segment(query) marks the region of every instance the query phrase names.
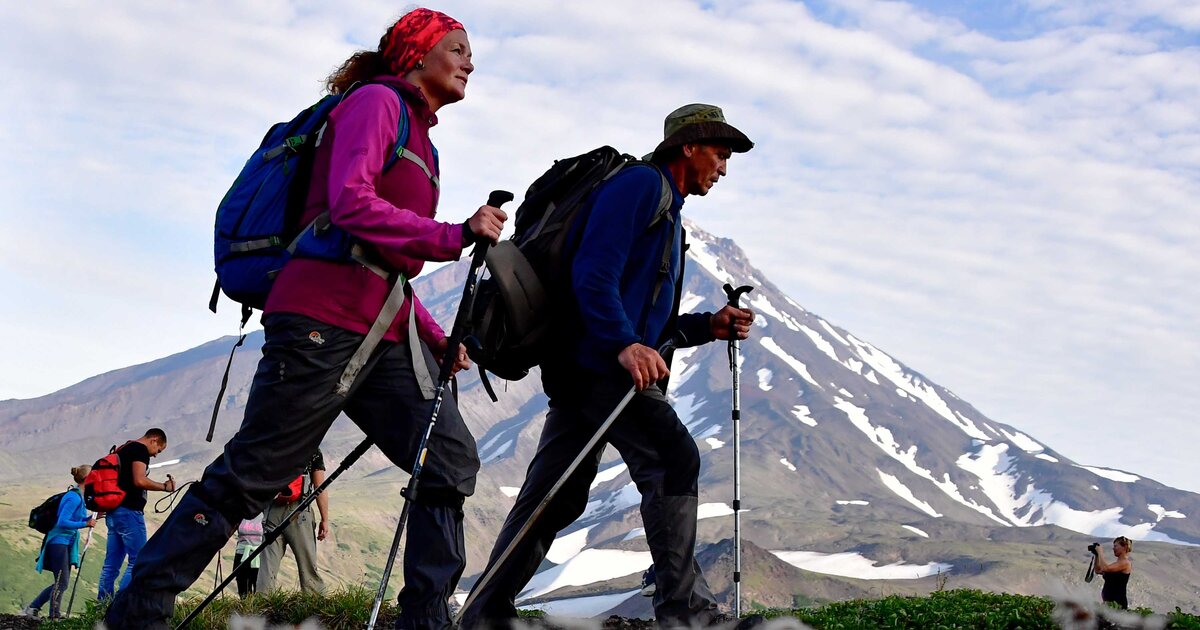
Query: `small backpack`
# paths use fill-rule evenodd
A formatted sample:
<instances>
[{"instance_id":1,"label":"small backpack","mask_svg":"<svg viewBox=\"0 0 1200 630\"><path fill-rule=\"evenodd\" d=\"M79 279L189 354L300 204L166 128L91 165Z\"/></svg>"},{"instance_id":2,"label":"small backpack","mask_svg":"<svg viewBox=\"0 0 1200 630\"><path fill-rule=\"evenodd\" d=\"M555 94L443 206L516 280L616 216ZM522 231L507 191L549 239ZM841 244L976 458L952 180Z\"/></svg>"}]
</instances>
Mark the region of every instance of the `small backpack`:
<instances>
[{"instance_id":1,"label":"small backpack","mask_svg":"<svg viewBox=\"0 0 1200 630\"><path fill-rule=\"evenodd\" d=\"M88 510L107 513L117 509L125 499L126 493L118 484L120 465L120 458L117 447L113 445L110 450L109 454L96 461L83 483L83 496L85 505Z\"/></svg>"},{"instance_id":2,"label":"small backpack","mask_svg":"<svg viewBox=\"0 0 1200 630\"><path fill-rule=\"evenodd\" d=\"M281 491L274 497L275 503L283 505L297 501L302 496L304 484L305 475L301 474L293 480Z\"/></svg>"},{"instance_id":3,"label":"small backpack","mask_svg":"<svg viewBox=\"0 0 1200 630\"><path fill-rule=\"evenodd\" d=\"M471 357L479 366L481 381L494 402L496 397L484 370L507 380L519 380L542 361L548 339L556 324L572 317L569 308L571 301L563 298L572 294L570 283L571 260L578 247L590 210L590 201L597 187L624 169L638 166L659 169L607 145L580 155L559 160L531 184L515 214L515 236L490 249L485 260L489 276L480 281L471 316L472 337L466 343ZM674 186L664 176L660 204L647 230L668 214L673 200ZM663 256L669 262L671 243L669 238Z\"/></svg>"},{"instance_id":4,"label":"small backpack","mask_svg":"<svg viewBox=\"0 0 1200 630\"><path fill-rule=\"evenodd\" d=\"M60 492L49 497L39 505L31 510L28 523L29 527L43 534L47 534L57 525L59 507L66 492Z\"/></svg>"},{"instance_id":5,"label":"small backpack","mask_svg":"<svg viewBox=\"0 0 1200 630\"><path fill-rule=\"evenodd\" d=\"M277 123L269 129L257 150L253 153L219 204L215 220L214 256L217 279L209 304L209 309L215 312L219 293L223 291L229 298L242 304L244 321L249 318L249 309L263 307L275 276L293 255L314 258L350 262L352 242L349 235L331 224L325 212L307 227L299 224L306 204L315 156L330 113L357 85L343 93L327 95L286 122ZM408 109L400 92L389 84L401 102L395 146L383 168L385 173L402 157L416 162L433 180L437 179L419 157L404 149L409 137Z\"/></svg>"}]
</instances>

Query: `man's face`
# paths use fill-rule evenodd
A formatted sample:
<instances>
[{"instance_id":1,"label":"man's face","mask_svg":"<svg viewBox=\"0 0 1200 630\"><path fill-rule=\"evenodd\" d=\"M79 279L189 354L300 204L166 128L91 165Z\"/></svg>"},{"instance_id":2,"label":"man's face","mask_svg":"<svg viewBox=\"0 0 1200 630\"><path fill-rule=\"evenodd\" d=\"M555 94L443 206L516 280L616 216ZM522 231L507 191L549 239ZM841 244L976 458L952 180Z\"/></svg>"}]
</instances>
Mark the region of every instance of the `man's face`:
<instances>
[{"instance_id":1,"label":"man's face","mask_svg":"<svg viewBox=\"0 0 1200 630\"><path fill-rule=\"evenodd\" d=\"M148 447L148 450L151 457L156 457L160 453L164 451L166 447L166 443L157 439L152 439Z\"/></svg>"},{"instance_id":2,"label":"man's face","mask_svg":"<svg viewBox=\"0 0 1200 630\"><path fill-rule=\"evenodd\" d=\"M729 147L709 144L690 144L683 147L686 168L683 194L704 196L721 177L727 175L726 166L728 160L733 152Z\"/></svg>"}]
</instances>

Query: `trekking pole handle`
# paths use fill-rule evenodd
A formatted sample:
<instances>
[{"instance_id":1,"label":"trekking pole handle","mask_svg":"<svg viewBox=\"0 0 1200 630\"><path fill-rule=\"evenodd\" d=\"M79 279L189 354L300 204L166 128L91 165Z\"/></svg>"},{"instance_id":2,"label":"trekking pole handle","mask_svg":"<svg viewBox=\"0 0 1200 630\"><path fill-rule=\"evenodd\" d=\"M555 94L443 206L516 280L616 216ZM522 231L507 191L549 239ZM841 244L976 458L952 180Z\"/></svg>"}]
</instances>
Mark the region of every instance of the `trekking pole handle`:
<instances>
[{"instance_id":1,"label":"trekking pole handle","mask_svg":"<svg viewBox=\"0 0 1200 630\"><path fill-rule=\"evenodd\" d=\"M513 193L505 190L492 190L487 199L486 205L499 208L505 203L512 201L515 197ZM474 249L472 253L472 266L477 267L482 265L491 242L484 238L478 238Z\"/></svg>"},{"instance_id":2,"label":"trekking pole handle","mask_svg":"<svg viewBox=\"0 0 1200 630\"><path fill-rule=\"evenodd\" d=\"M487 205L499 208L503 204L513 200L515 197L513 193L505 190L493 190L489 195L487 202Z\"/></svg>"},{"instance_id":3,"label":"trekking pole handle","mask_svg":"<svg viewBox=\"0 0 1200 630\"><path fill-rule=\"evenodd\" d=\"M751 292L755 288L746 284L735 289L731 284L727 283L722 287L727 296L728 301L727 304L735 307L736 308L740 308L740 299L743 294Z\"/></svg>"}]
</instances>

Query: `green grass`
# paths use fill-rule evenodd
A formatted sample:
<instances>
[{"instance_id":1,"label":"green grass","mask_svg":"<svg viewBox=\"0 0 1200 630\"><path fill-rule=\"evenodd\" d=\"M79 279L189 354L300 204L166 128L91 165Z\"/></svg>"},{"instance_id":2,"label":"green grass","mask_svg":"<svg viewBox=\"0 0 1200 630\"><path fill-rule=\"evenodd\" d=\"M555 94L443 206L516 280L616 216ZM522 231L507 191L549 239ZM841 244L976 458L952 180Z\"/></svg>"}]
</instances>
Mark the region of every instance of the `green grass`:
<instances>
[{"instance_id":1,"label":"green grass","mask_svg":"<svg viewBox=\"0 0 1200 630\"><path fill-rule=\"evenodd\" d=\"M242 600L235 595L222 596L212 602L188 627L193 630L227 630L229 619L235 615L265 617L269 624L297 625L311 618L317 619L322 626L331 630L346 629L361 629L367 625L376 591L362 586L354 586L320 595L295 591L276 591L266 594L254 594ZM56 622L44 622L40 627L47 630L90 630L103 618L104 608L96 605L96 601L88 601L86 610L70 619ZM392 598L383 602L377 623L377 627L388 628L393 626L396 609ZM171 625L176 626L197 607L202 598L195 598L184 601L177 605Z\"/></svg>"},{"instance_id":2,"label":"green grass","mask_svg":"<svg viewBox=\"0 0 1200 630\"><path fill-rule=\"evenodd\" d=\"M791 616L819 630L1029 630L1058 628L1052 618L1054 603L1045 597L990 593L974 590L952 590L921 596L895 596L839 602L816 607L768 610L763 615L769 618ZM368 619L375 591L359 586L332 592L324 596L288 591L252 596L243 600L233 596L218 598L190 627L196 630L225 630L232 615L267 617L270 624L296 624L315 617L323 627L334 630L363 628ZM69 620L43 623L42 628L54 630L90 630L104 613L89 600L87 610ZM1168 628L1178 630L1200 630L1200 617L1177 611L1168 614ZM384 603L379 622L380 627L391 627L396 610L389 597ZM200 601L195 598L178 605L172 626L178 624ZM539 618L541 613L522 613L527 620ZM1150 610L1142 609L1136 612L1151 614Z\"/></svg>"}]
</instances>

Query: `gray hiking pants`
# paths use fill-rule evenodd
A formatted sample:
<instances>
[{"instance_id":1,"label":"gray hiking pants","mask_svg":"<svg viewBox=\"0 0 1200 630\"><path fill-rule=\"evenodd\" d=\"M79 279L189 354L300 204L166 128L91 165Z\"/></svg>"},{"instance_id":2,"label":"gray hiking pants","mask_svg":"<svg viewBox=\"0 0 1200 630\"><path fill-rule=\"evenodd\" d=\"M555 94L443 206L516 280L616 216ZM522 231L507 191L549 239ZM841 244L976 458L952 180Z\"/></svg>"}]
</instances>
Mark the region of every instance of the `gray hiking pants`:
<instances>
[{"instance_id":1,"label":"gray hiking pants","mask_svg":"<svg viewBox=\"0 0 1200 630\"><path fill-rule=\"evenodd\" d=\"M572 523L584 512L606 441L618 449L641 495L641 513L657 575L654 608L659 624L664 627L707 623L716 612L716 602L695 559L699 454L694 441L659 388L653 386L635 396L601 441L556 495L536 523L464 614L463 628L507 627L516 616L515 597L523 590L540 565L558 532ZM506 547L630 387L628 377L594 378L588 378L574 391L548 392L552 399L539 444L520 491L495 544L485 572L490 570Z\"/></svg>"},{"instance_id":2,"label":"gray hiking pants","mask_svg":"<svg viewBox=\"0 0 1200 630\"><path fill-rule=\"evenodd\" d=\"M410 471L432 407L432 401L422 399L407 344L380 343L344 400L333 392L342 370L363 339L361 335L297 315L273 314L264 317L265 341L241 427L142 550L128 587L119 591L104 620L110 629L165 628L174 608L175 596L193 583L232 534L238 522L264 511L276 493L303 472L328 430L342 409L394 464ZM451 398L443 403L407 525L403 571L404 585L398 598L402 610L396 626L403 629L442 630L450 626L447 598L453 593L465 565L462 503L474 490L479 463L475 442ZM400 512L403 499L397 495L380 498L380 509ZM426 348L425 359L435 374L434 360Z\"/></svg>"},{"instance_id":3,"label":"gray hiking pants","mask_svg":"<svg viewBox=\"0 0 1200 630\"><path fill-rule=\"evenodd\" d=\"M260 566L256 586L256 592L265 593L273 589L277 575L286 547L291 548L298 570L300 587L302 591L319 593L324 592L325 586L317 567L317 557L316 522L311 504L297 518L273 543L265 548L260 556ZM281 504L272 502L264 512L263 526L265 532L273 529L288 516L297 503Z\"/></svg>"}]
</instances>

